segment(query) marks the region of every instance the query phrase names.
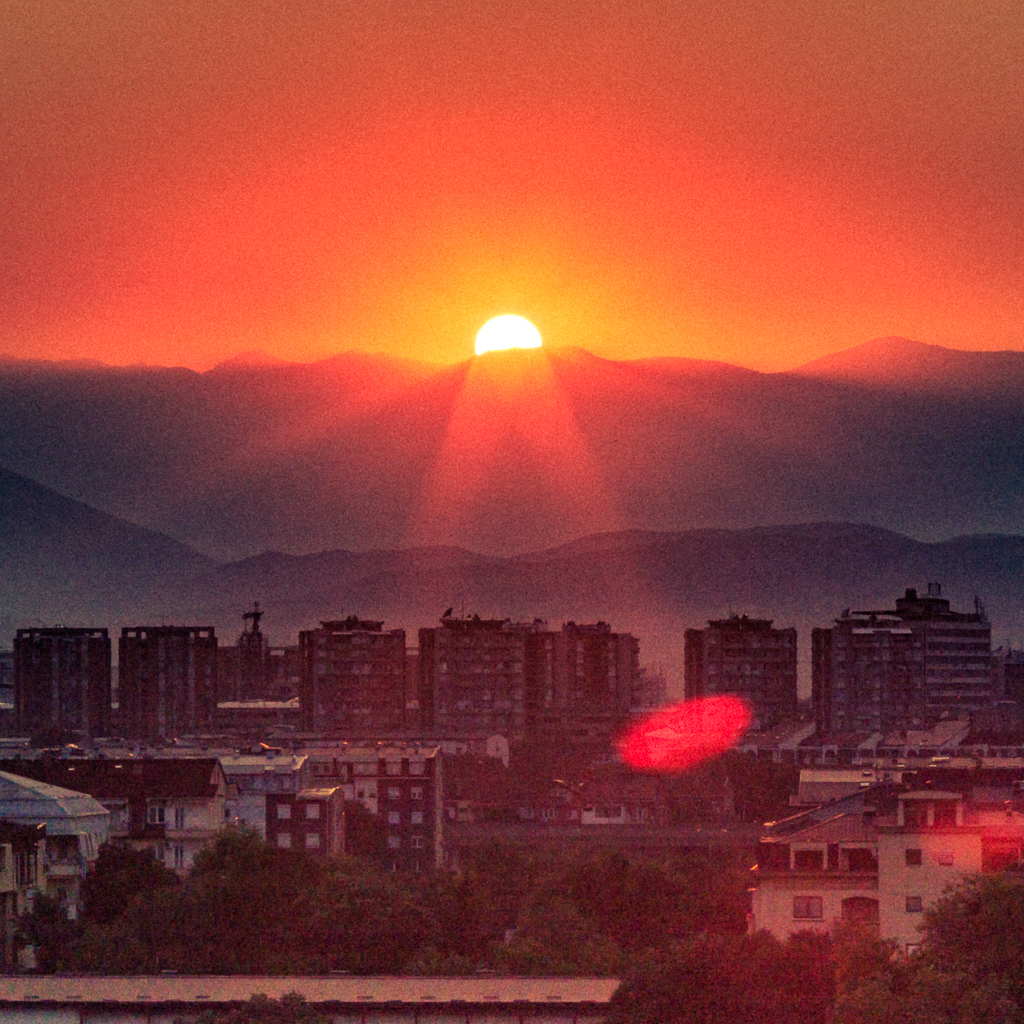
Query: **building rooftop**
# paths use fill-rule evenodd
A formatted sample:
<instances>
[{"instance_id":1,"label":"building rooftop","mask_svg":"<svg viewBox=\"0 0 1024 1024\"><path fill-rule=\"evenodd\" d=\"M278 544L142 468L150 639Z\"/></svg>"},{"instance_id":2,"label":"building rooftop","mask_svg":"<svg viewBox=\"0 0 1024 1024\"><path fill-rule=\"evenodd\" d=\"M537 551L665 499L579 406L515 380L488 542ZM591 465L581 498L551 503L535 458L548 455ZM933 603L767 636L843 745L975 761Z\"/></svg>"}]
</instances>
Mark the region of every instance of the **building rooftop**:
<instances>
[{"instance_id":1,"label":"building rooftop","mask_svg":"<svg viewBox=\"0 0 1024 1024\"><path fill-rule=\"evenodd\" d=\"M50 976L0 976L0 1003L103 1004L177 1004L202 1005L246 1002L252 995L262 993L275 1000L296 991L310 1004L331 1003L359 1005L369 1003L435 1004L440 1003L500 1004L608 1004L621 981L613 978L575 977L539 978L505 977L368 977L348 976L304 977L199 976L70 977Z\"/></svg>"},{"instance_id":2,"label":"building rooftop","mask_svg":"<svg viewBox=\"0 0 1024 1024\"><path fill-rule=\"evenodd\" d=\"M109 819L109 813L93 796L36 780L0 771L0 818L11 823L26 825L45 822L51 835L74 835L83 831L84 826L95 825L87 831L103 831Z\"/></svg>"}]
</instances>

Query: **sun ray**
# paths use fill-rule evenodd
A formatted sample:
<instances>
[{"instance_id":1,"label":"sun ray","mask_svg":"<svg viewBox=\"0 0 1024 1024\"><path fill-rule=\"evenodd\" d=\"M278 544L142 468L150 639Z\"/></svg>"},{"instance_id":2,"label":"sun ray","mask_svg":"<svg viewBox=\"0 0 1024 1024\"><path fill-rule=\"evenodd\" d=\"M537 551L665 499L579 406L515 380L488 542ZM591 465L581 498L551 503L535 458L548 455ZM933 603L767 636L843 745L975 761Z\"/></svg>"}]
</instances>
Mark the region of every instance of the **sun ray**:
<instances>
[{"instance_id":1,"label":"sun ray","mask_svg":"<svg viewBox=\"0 0 1024 1024\"><path fill-rule=\"evenodd\" d=\"M492 352L470 364L461 391L454 401L443 441L431 470L427 473L416 512L411 519L410 540L418 544L450 543L456 538L473 538L478 549L509 553L557 543L585 534L621 528L620 518L571 407L558 382L547 353L536 349Z\"/></svg>"}]
</instances>

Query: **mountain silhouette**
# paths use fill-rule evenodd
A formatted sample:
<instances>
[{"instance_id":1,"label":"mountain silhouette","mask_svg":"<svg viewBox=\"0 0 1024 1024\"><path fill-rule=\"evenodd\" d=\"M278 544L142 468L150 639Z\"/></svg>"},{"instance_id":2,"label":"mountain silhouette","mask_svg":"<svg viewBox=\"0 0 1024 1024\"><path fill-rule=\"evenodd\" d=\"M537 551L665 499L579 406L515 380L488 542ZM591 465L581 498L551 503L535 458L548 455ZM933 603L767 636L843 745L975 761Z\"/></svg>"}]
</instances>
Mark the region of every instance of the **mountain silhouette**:
<instances>
[{"instance_id":1,"label":"mountain silhouette","mask_svg":"<svg viewBox=\"0 0 1024 1024\"><path fill-rule=\"evenodd\" d=\"M232 563L217 563L167 538L108 516L7 471L0 471L0 644L6 645L18 627L55 624L107 626L115 637L121 626L169 622L214 625L222 644L234 642L242 629L242 612L260 600L267 636L276 644L295 644L298 632L326 619L355 614L406 629L412 645L419 627L436 624L443 610L524 621L540 617L553 624L605 620L640 637L643 664L664 670L672 693L681 695L683 630L736 611L798 628L803 692L808 690L810 629L829 624L845 607L886 608L908 587L938 581L956 609L970 609L978 596L992 619L994 643L1020 646L1024 631L1024 537L983 535L926 543L870 525L828 522L738 530L622 531L583 537L555 547L502 558L447 546L361 551L333 550L299 556L270 551Z\"/></svg>"},{"instance_id":2,"label":"mountain silhouette","mask_svg":"<svg viewBox=\"0 0 1024 1024\"><path fill-rule=\"evenodd\" d=\"M175 539L220 561L237 561L270 549L291 553L449 546L501 557L554 547L582 536L633 530L667 532L716 527L739 530L774 523L858 521L929 541L970 533L1024 533L1024 354L960 352L898 339L881 339L786 373L763 373L719 363L673 358L615 361L575 348L491 354L446 367L370 353L346 353L312 364L269 363L245 358L202 373L177 368L0 363L0 465L98 509Z\"/></svg>"}]
</instances>

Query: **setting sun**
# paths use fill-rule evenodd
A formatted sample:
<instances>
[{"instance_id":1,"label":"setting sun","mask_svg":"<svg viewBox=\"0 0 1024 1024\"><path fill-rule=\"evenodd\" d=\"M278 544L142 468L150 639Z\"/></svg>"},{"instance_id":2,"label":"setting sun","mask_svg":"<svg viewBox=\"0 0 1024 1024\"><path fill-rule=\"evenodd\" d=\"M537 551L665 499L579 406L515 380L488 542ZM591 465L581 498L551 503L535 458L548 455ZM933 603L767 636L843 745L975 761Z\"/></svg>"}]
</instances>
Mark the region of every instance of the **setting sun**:
<instances>
[{"instance_id":1,"label":"setting sun","mask_svg":"<svg viewBox=\"0 0 1024 1024\"><path fill-rule=\"evenodd\" d=\"M485 323L476 336L475 351L477 355L491 351L515 348L537 348L542 346L542 339L534 325L524 318L514 315L503 315L494 318Z\"/></svg>"}]
</instances>

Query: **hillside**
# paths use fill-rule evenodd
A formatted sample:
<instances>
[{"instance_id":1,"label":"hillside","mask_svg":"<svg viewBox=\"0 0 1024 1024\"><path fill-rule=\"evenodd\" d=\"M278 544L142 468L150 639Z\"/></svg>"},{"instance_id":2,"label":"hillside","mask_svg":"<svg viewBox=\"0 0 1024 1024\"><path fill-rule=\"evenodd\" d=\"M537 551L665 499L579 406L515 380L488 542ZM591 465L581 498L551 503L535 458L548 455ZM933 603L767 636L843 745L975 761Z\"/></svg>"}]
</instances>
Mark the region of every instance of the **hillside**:
<instances>
[{"instance_id":1,"label":"hillside","mask_svg":"<svg viewBox=\"0 0 1024 1024\"><path fill-rule=\"evenodd\" d=\"M668 532L716 526L730 529L831 520L862 522L927 540L974 533L1024 533L1024 354L961 352L884 338L785 374L765 374L717 363L680 359L613 361L576 349L490 355L449 367L349 352L315 364L280 364L248 357L201 374L186 370L8 363L0 366L0 465L103 511L169 536L221 561L237 561L270 549L292 553L450 546L503 557L558 546L581 536L634 530Z\"/></svg>"}]
</instances>

